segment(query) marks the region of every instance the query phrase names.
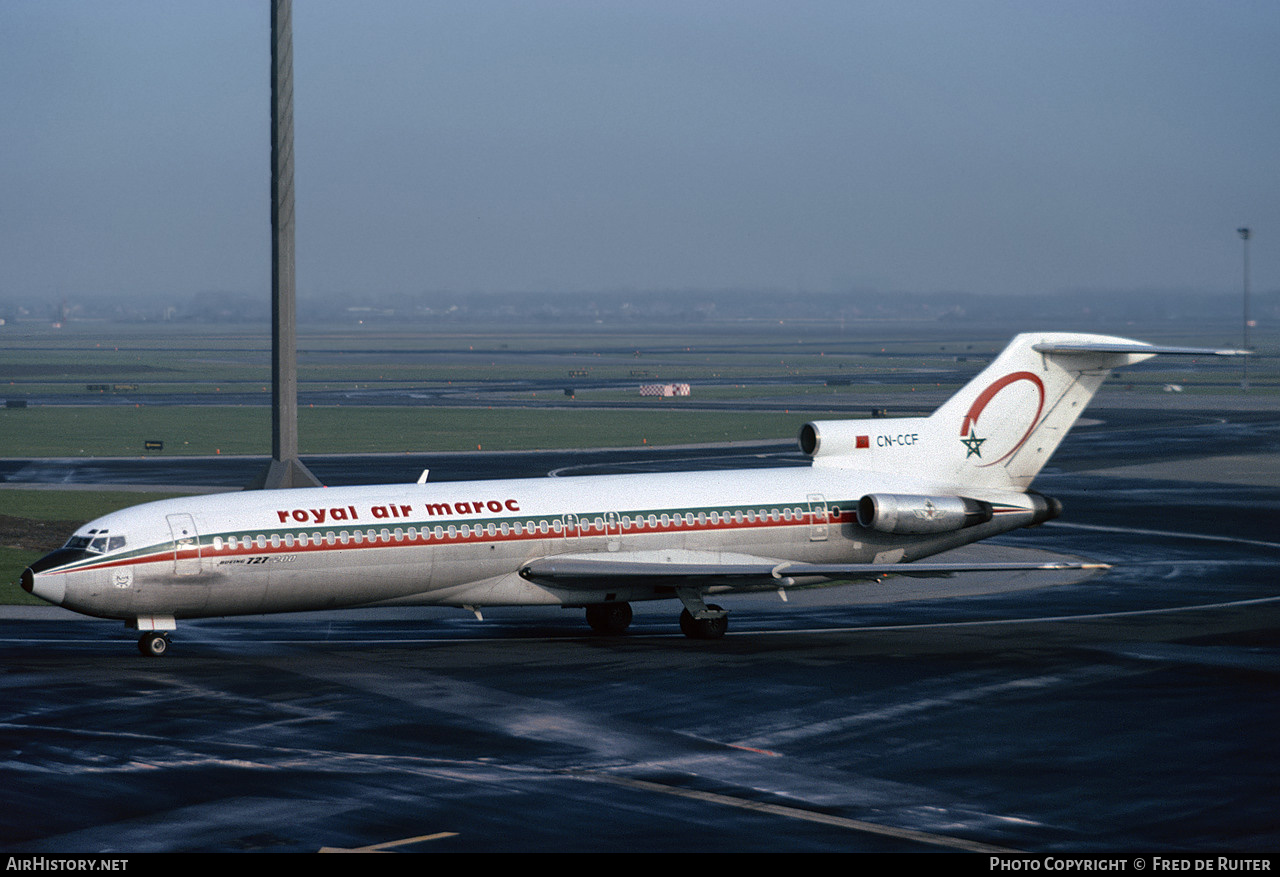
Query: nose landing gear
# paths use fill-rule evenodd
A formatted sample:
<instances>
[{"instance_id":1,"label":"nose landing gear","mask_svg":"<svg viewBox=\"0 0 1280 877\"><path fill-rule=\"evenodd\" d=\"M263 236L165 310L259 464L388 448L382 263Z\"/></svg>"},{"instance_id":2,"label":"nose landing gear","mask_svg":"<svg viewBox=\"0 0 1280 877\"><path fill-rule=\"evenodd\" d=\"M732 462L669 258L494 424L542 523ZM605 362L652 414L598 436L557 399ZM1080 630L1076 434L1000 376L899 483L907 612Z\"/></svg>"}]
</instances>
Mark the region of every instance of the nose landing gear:
<instances>
[{"instance_id":1,"label":"nose landing gear","mask_svg":"<svg viewBox=\"0 0 1280 877\"><path fill-rule=\"evenodd\" d=\"M168 634L162 631L149 631L142 634L138 642L138 649L142 655L150 657L160 657L166 653L170 645L170 640Z\"/></svg>"}]
</instances>

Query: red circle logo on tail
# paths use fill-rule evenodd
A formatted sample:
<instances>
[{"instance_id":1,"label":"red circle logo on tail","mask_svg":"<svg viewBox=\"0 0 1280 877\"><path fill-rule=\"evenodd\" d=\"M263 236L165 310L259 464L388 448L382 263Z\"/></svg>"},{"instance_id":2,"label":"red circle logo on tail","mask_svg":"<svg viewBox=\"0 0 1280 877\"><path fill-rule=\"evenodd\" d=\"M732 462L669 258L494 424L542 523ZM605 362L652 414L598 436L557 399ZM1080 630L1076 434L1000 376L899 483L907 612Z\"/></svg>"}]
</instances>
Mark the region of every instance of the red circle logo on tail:
<instances>
[{"instance_id":1,"label":"red circle logo on tail","mask_svg":"<svg viewBox=\"0 0 1280 877\"><path fill-rule=\"evenodd\" d=\"M1003 390L1013 384L1025 381L1029 382L1036 388L1038 399L1035 414L1026 430L1016 443L998 459L978 464L984 467L998 464L1012 456L1027 440L1039 422L1045 401L1045 388L1039 377L1030 372L1023 371L1009 374L997 380L988 387L976 398L963 419L960 432L961 440L968 450L966 458L975 457L982 458L982 444L988 440L978 436L973 428L982 413L990 402Z\"/></svg>"}]
</instances>

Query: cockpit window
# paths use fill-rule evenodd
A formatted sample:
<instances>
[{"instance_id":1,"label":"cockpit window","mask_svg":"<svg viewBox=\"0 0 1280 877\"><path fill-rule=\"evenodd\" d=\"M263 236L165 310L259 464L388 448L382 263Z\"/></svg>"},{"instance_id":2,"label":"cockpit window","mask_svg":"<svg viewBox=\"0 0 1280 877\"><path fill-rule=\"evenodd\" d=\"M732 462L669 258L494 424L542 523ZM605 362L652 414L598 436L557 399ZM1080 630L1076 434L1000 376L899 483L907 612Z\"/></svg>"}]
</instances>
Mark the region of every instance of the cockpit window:
<instances>
[{"instance_id":1,"label":"cockpit window","mask_svg":"<svg viewBox=\"0 0 1280 877\"><path fill-rule=\"evenodd\" d=\"M107 530L90 530L86 535L72 535L63 548L81 550L96 553L104 553L124 548L126 541L123 535L109 535Z\"/></svg>"}]
</instances>

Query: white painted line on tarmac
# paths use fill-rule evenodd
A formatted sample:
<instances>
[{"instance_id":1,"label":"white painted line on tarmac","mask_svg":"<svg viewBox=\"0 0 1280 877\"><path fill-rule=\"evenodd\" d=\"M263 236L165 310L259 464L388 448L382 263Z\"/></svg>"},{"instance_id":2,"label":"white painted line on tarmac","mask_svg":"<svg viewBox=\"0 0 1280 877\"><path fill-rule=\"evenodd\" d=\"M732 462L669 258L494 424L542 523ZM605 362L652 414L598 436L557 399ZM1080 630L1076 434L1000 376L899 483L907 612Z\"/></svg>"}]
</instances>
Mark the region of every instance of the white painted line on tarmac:
<instances>
[{"instance_id":1,"label":"white painted line on tarmac","mask_svg":"<svg viewBox=\"0 0 1280 877\"><path fill-rule=\"evenodd\" d=\"M794 819L828 825L849 830L934 846L977 853L1012 854L1020 851L950 836L874 823L795 807L761 802L738 797L630 778L591 773L574 773L579 777L657 793Z\"/></svg>"}]
</instances>

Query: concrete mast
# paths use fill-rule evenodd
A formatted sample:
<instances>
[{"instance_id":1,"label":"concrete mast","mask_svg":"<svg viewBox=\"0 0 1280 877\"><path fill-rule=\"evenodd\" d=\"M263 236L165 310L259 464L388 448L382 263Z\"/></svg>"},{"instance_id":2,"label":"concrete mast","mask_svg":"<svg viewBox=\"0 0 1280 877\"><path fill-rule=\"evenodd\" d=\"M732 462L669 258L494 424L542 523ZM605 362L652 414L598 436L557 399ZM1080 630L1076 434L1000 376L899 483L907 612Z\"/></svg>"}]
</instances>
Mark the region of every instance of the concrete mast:
<instances>
[{"instance_id":1,"label":"concrete mast","mask_svg":"<svg viewBox=\"0 0 1280 877\"><path fill-rule=\"evenodd\" d=\"M272 170L271 174L272 236L272 358L273 380L273 447L271 464L250 485L251 489L266 489L319 486L319 480L298 460L296 310L294 224L294 180L291 0L272 0L271 20Z\"/></svg>"}]
</instances>

